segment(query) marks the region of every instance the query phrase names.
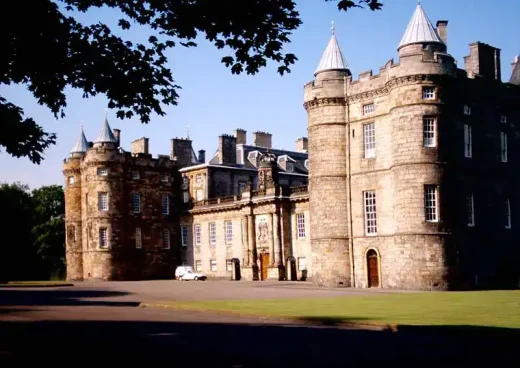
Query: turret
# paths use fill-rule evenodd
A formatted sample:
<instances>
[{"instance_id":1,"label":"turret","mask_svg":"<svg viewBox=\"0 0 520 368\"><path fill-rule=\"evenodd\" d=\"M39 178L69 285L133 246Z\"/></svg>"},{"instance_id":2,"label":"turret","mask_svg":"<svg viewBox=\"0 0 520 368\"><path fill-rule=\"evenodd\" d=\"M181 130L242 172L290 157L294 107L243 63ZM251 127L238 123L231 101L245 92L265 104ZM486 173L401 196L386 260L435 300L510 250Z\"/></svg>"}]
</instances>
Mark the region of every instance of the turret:
<instances>
[{"instance_id":1,"label":"turret","mask_svg":"<svg viewBox=\"0 0 520 368\"><path fill-rule=\"evenodd\" d=\"M82 182L80 165L88 149L88 143L83 131L83 125L77 141L72 148L68 159L65 160L63 167L63 173L65 177L65 188L64 192L65 198L65 222L66 246L67 280L79 280L83 279L83 268L82 215Z\"/></svg>"},{"instance_id":2,"label":"turret","mask_svg":"<svg viewBox=\"0 0 520 368\"><path fill-rule=\"evenodd\" d=\"M102 128L98 136L94 142L94 147L117 148L119 144L118 140L114 134L108 122L107 116L105 112L105 117ZM119 132L118 135L119 137Z\"/></svg>"},{"instance_id":3,"label":"turret","mask_svg":"<svg viewBox=\"0 0 520 368\"><path fill-rule=\"evenodd\" d=\"M311 188L309 202L311 217L310 216L311 249L313 254L311 266L312 279L317 285L350 287L349 230L347 211L347 187L346 136L347 132L346 119L346 110L344 90L347 78L351 75L348 65L336 39L334 26L332 26L332 35L314 74L316 80L305 85L304 106L308 115L308 145L310 163L309 184Z\"/></svg>"}]
</instances>

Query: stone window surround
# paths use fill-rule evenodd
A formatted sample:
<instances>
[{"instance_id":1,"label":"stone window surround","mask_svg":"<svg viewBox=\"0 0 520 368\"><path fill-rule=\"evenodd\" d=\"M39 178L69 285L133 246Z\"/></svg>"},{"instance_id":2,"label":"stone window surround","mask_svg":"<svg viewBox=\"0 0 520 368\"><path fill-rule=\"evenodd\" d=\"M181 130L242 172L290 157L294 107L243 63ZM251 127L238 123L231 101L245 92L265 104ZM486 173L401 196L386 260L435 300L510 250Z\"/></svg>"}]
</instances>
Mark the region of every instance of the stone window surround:
<instances>
[{"instance_id":1,"label":"stone window surround","mask_svg":"<svg viewBox=\"0 0 520 368\"><path fill-rule=\"evenodd\" d=\"M214 259L210 259L210 269L212 272L216 272L217 270L217 261Z\"/></svg>"},{"instance_id":2,"label":"stone window surround","mask_svg":"<svg viewBox=\"0 0 520 368\"><path fill-rule=\"evenodd\" d=\"M99 248L102 249L108 249L110 246L109 238L108 229L107 227L100 227L99 230Z\"/></svg>"},{"instance_id":3,"label":"stone window surround","mask_svg":"<svg viewBox=\"0 0 520 368\"><path fill-rule=\"evenodd\" d=\"M435 86L429 85L427 86L423 86L421 91L422 93L422 99L425 100L435 100L437 97L437 89Z\"/></svg>"},{"instance_id":4,"label":"stone window surround","mask_svg":"<svg viewBox=\"0 0 520 368\"><path fill-rule=\"evenodd\" d=\"M216 223L214 222L210 222L208 225L209 241L210 245L216 245L217 241L216 227Z\"/></svg>"},{"instance_id":5,"label":"stone window surround","mask_svg":"<svg viewBox=\"0 0 520 368\"><path fill-rule=\"evenodd\" d=\"M188 227L185 225L181 225L181 246L183 247L187 247L188 243Z\"/></svg>"},{"instance_id":6,"label":"stone window surround","mask_svg":"<svg viewBox=\"0 0 520 368\"><path fill-rule=\"evenodd\" d=\"M199 224L194 224L194 229L193 231L194 237L193 241L195 246L200 246L201 244L201 225Z\"/></svg>"},{"instance_id":7,"label":"stone window surround","mask_svg":"<svg viewBox=\"0 0 520 368\"><path fill-rule=\"evenodd\" d=\"M296 217L296 234L298 239L302 239L306 237L306 231L305 224L306 226L305 217L305 212L295 213Z\"/></svg>"},{"instance_id":8,"label":"stone window surround","mask_svg":"<svg viewBox=\"0 0 520 368\"><path fill-rule=\"evenodd\" d=\"M73 176L69 176L68 179L68 184L71 185L75 183L75 177Z\"/></svg>"},{"instance_id":9,"label":"stone window surround","mask_svg":"<svg viewBox=\"0 0 520 368\"><path fill-rule=\"evenodd\" d=\"M108 174L108 168L104 167L98 167L97 170L97 175L102 176L107 176Z\"/></svg>"},{"instance_id":10,"label":"stone window surround","mask_svg":"<svg viewBox=\"0 0 520 368\"><path fill-rule=\"evenodd\" d=\"M364 220L365 236L373 236L377 235L377 211L376 192L373 188L369 190L363 191L363 200Z\"/></svg>"},{"instance_id":11,"label":"stone window surround","mask_svg":"<svg viewBox=\"0 0 520 368\"><path fill-rule=\"evenodd\" d=\"M433 148L437 147L437 117L433 116L423 116L423 147L428 148Z\"/></svg>"},{"instance_id":12,"label":"stone window surround","mask_svg":"<svg viewBox=\"0 0 520 368\"><path fill-rule=\"evenodd\" d=\"M161 213L164 215L169 215L170 213L170 198L169 194L163 194L161 198Z\"/></svg>"},{"instance_id":13,"label":"stone window surround","mask_svg":"<svg viewBox=\"0 0 520 368\"><path fill-rule=\"evenodd\" d=\"M98 192L98 207L99 211L108 211L108 193L106 192Z\"/></svg>"},{"instance_id":14,"label":"stone window surround","mask_svg":"<svg viewBox=\"0 0 520 368\"><path fill-rule=\"evenodd\" d=\"M366 115L371 114L375 112L375 106L374 102L369 102L371 103L367 103L363 105L362 106L362 115Z\"/></svg>"},{"instance_id":15,"label":"stone window surround","mask_svg":"<svg viewBox=\"0 0 520 368\"><path fill-rule=\"evenodd\" d=\"M224 222L225 238L225 243L227 244L231 244L233 239L233 224L231 220L227 220Z\"/></svg>"},{"instance_id":16,"label":"stone window surround","mask_svg":"<svg viewBox=\"0 0 520 368\"><path fill-rule=\"evenodd\" d=\"M362 125L363 133L363 158L368 159L372 159L376 157L376 139L375 126L375 122L369 122Z\"/></svg>"},{"instance_id":17,"label":"stone window surround","mask_svg":"<svg viewBox=\"0 0 520 368\"><path fill-rule=\"evenodd\" d=\"M424 196L425 218L425 222L439 222L439 188L437 184L424 184Z\"/></svg>"}]
</instances>

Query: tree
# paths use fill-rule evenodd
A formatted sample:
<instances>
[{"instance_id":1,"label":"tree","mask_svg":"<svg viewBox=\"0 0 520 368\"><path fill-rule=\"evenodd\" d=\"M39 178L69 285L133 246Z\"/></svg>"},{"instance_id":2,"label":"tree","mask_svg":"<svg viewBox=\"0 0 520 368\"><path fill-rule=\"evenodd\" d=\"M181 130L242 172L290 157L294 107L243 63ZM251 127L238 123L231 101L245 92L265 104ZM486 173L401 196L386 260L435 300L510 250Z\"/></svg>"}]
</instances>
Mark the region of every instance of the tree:
<instances>
[{"instance_id":1,"label":"tree","mask_svg":"<svg viewBox=\"0 0 520 368\"><path fill-rule=\"evenodd\" d=\"M255 74L270 61L278 62L278 72L282 75L290 71L290 67L297 59L296 55L283 52L283 45L290 42L289 35L302 24L294 1L290 0L84 0L41 0L35 1L7 0L8 12L3 12L0 21L0 85L25 84L40 104L48 107L56 118L65 116L66 99L65 88L70 87L82 90L85 98L104 93L108 99L108 107L116 110L116 116L121 119L137 115L142 123L149 123L151 113L165 115L162 105L176 105L180 86L175 85L171 71L167 67L166 50L179 44L184 47L197 46L194 40L200 32L219 49L226 49L222 62L235 74L246 73ZM32 118L25 118L23 110L0 96L0 120L3 124L0 145L10 154L16 157L26 156L34 163L40 163L45 149L56 143L56 134L45 132ZM150 33L147 44L136 44L114 35L107 25L100 23L85 26L74 17L78 13L101 7L113 8L122 14L118 24L123 31L137 25L149 25ZM380 9L382 4L375 0L324 0L337 2L338 10L367 6L372 10Z\"/></svg>"}]
</instances>

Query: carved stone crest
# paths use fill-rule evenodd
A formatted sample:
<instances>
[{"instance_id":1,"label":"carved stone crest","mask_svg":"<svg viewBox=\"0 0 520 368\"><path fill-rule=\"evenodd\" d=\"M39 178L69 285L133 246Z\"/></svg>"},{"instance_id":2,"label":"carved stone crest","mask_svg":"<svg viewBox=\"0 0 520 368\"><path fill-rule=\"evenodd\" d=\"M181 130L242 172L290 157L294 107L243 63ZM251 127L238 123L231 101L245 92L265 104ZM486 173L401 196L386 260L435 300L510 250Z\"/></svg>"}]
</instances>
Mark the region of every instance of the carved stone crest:
<instances>
[{"instance_id":1,"label":"carved stone crest","mask_svg":"<svg viewBox=\"0 0 520 368\"><path fill-rule=\"evenodd\" d=\"M268 223L264 220L261 220L258 225L257 230L257 241L259 245L263 245L268 243L269 237L269 227Z\"/></svg>"}]
</instances>

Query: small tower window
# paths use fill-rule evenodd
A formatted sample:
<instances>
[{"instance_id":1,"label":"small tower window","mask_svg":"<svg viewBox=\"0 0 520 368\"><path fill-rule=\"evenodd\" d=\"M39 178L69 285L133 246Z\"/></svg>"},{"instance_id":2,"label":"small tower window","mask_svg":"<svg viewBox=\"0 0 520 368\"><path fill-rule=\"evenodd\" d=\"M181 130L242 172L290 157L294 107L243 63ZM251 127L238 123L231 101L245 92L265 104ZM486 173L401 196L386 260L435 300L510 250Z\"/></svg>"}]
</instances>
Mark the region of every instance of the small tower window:
<instances>
[{"instance_id":1,"label":"small tower window","mask_svg":"<svg viewBox=\"0 0 520 368\"><path fill-rule=\"evenodd\" d=\"M98 209L101 211L107 211L108 209L108 194L105 192L102 192L98 193Z\"/></svg>"},{"instance_id":2,"label":"small tower window","mask_svg":"<svg viewBox=\"0 0 520 368\"><path fill-rule=\"evenodd\" d=\"M68 184L71 185L75 183L75 177L73 176L69 176L68 179Z\"/></svg>"},{"instance_id":3,"label":"small tower window","mask_svg":"<svg viewBox=\"0 0 520 368\"><path fill-rule=\"evenodd\" d=\"M364 157L367 158L372 158L376 156L376 152L375 129L375 125L374 123L371 123L363 125L364 145Z\"/></svg>"},{"instance_id":4,"label":"small tower window","mask_svg":"<svg viewBox=\"0 0 520 368\"><path fill-rule=\"evenodd\" d=\"M423 139L424 147L434 147L436 146L435 127L435 119L433 118L424 118L423 121Z\"/></svg>"},{"instance_id":5,"label":"small tower window","mask_svg":"<svg viewBox=\"0 0 520 368\"><path fill-rule=\"evenodd\" d=\"M99 244L100 248L108 248L109 245L108 240L108 229L106 228L100 228L99 231Z\"/></svg>"},{"instance_id":6,"label":"small tower window","mask_svg":"<svg viewBox=\"0 0 520 368\"><path fill-rule=\"evenodd\" d=\"M97 171L97 175L102 176L107 176L108 174L108 169L106 168L98 168Z\"/></svg>"},{"instance_id":7,"label":"small tower window","mask_svg":"<svg viewBox=\"0 0 520 368\"><path fill-rule=\"evenodd\" d=\"M424 87L422 91L422 98L426 100L431 100L435 99L435 88L433 87Z\"/></svg>"},{"instance_id":8,"label":"small tower window","mask_svg":"<svg viewBox=\"0 0 520 368\"><path fill-rule=\"evenodd\" d=\"M363 105L363 115L366 115L374 112L375 110L374 103L370 103L370 104Z\"/></svg>"}]
</instances>

